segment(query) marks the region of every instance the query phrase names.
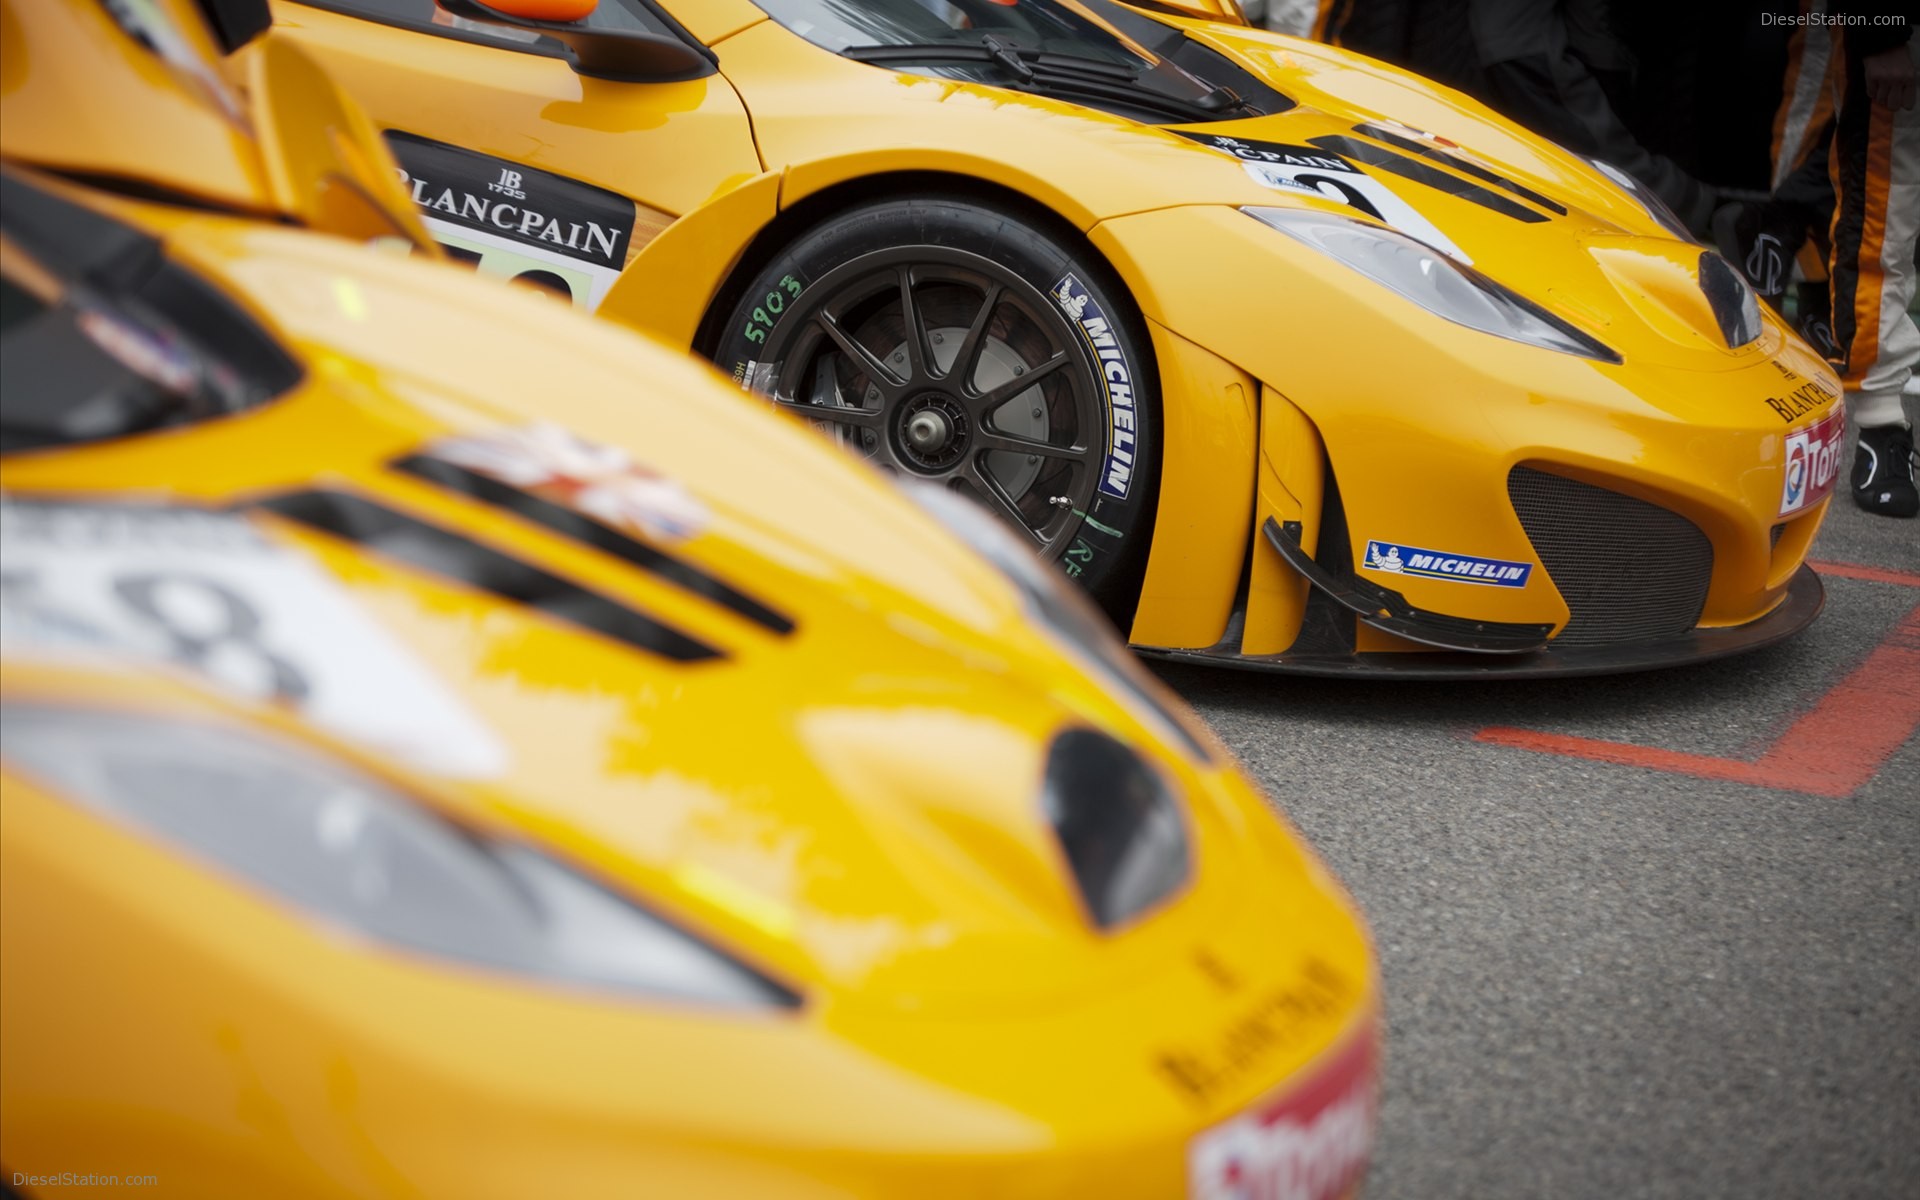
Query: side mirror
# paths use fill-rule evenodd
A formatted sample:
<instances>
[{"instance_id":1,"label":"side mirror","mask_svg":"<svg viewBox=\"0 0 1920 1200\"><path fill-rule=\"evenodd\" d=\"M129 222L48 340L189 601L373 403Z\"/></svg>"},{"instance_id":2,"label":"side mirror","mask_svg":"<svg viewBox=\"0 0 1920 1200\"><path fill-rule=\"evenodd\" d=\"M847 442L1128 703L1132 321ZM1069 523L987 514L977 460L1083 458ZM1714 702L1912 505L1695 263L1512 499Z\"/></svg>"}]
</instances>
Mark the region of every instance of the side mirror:
<instances>
[{"instance_id":1,"label":"side mirror","mask_svg":"<svg viewBox=\"0 0 1920 1200\"><path fill-rule=\"evenodd\" d=\"M450 14L473 21L536 32L566 45L574 53L574 69L583 76L626 82L675 82L703 77L716 71L716 61L711 52L667 33L586 27L578 23L594 12L594 0L439 0L438 5Z\"/></svg>"},{"instance_id":2,"label":"side mirror","mask_svg":"<svg viewBox=\"0 0 1920 1200\"><path fill-rule=\"evenodd\" d=\"M565 23L582 21L593 13L597 7L597 0L504 0L492 6L499 12L516 19Z\"/></svg>"},{"instance_id":3,"label":"side mirror","mask_svg":"<svg viewBox=\"0 0 1920 1200\"><path fill-rule=\"evenodd\" d=\"M267 30L271 24L272 18L267 0L200 0L199 7L221 51L230 55Z\"/></svg>"}]
</instances>

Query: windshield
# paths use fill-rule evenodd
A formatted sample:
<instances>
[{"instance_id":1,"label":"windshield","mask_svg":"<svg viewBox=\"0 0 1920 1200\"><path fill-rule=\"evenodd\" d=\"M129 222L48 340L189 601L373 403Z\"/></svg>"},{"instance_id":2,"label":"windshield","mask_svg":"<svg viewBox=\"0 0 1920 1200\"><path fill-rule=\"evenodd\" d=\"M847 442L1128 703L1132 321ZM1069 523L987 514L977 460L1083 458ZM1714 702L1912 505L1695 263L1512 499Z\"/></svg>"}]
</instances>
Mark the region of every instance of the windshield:
<instances>
[{"instance_id":1,"label":"windshield","mask_svg":"<svg viewBox=\"0 0 1920 1200\"><path fill-rule=\"evenodd\" d=\"M129 436L242 411L286 392L301 380L302 367L267 331L213 285L169 259L154 238L7 172L0 182L0 454Z\"/></svg>"},{"instance_id":2,"label":"windshield","mask_svg":"<svg viewBox=\"0 0 1920 1200\"><path fill-rule=\"evenodd\" d=\"M895 70L985 84L1045 95L1150 123L1196 123L1239 118L1284 110L1292 102L1234 61L1142 12L1105 0L761 0L757 2L777 22L815 45L852 59Z\"/></svg>"},{"instance_id":3,"label":"windshield","mask_svg":"<svg viewBox=\"0 0 1920 1200\"><path fill-rule=\"evenodd\" d=\"M799 36L837 53L856 46L898 46L946 42L959 46L978 45L982 34L991 34L1019 49L1086 57L1145 71L1157 61L1142 48L1122 39L1115 31L1092 18L1088 10L1067 0L1020 0L1012 5L1001 0L767 0L757 0L769 15Z\"/></svg>"}]
</instances>

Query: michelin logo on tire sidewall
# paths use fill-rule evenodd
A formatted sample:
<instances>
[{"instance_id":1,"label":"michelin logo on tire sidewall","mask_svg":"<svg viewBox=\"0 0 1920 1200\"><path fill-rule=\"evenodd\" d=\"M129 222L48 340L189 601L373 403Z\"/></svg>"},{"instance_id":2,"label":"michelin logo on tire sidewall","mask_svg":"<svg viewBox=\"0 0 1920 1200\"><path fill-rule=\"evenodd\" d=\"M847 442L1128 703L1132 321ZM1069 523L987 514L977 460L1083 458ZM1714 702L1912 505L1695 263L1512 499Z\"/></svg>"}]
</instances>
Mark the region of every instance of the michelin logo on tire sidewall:
<instances>
[{"instance_id":1,"label":"michelin logo on tire sidewall","mask_svg":"<svg viewBox=\"0 0 1920 1200\"><path fill-rule=\"evenodd\" d=\"M1117 499L1125 499L1129 492L1136 451L1136 411L1134 401L1134 373L1108 317L1075 274L1069 272L1051 288L1052 298L1078 327L1096 361L1108 405L1110 423L1108 446L1100 473L1099 492Z\"/></svg>"}]
</instances>

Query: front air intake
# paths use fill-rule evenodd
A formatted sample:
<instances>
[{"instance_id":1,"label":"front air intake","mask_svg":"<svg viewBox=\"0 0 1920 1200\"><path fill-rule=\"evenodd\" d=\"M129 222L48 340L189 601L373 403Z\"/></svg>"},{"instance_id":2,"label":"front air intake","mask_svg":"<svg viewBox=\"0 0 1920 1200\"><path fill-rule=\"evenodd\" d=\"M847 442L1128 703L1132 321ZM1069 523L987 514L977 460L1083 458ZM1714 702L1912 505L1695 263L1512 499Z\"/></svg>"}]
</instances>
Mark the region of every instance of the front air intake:
<instances>
[{"instance_id":1,"label":"front air intake","mask_svg":"<svg viewBox=\"0 0 1920 1200\"><path fill-rule=\"evenodd\" d=\"M1695 524L1671 510L1606 489L1521 466L1509 473L1508 489L1513 508L1544 567L1572 612L1569 622L1553 642L1557 645L1600 645L1659 641L1683 635L1697 625L1712 574L1712 543Z\"/></svg>"}]
</instances>

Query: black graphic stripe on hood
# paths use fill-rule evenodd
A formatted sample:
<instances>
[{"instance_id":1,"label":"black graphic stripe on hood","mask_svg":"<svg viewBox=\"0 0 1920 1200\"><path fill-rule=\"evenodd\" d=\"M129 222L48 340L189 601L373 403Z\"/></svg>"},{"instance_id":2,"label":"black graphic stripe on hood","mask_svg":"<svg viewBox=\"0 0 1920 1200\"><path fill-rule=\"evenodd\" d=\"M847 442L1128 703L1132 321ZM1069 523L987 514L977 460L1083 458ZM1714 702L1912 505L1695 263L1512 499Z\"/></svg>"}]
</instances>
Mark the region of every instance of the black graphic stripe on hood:
<instances>
[{"instance_id":1,"label":"black graphic stripe on hood","mask_svg":"<svg viewBox=\"0 0 1920 1200\"><path fill-rule=\"evenodd\" d=\"M393 462L394 469L525 519L569 539L595 548L720 606L778 635L790 634L795 628L794 620L665 550L642 542L587 515L529 493L477 471L428 454L415 454Z\"/></svg>"},{"instance_id":2,"label":"black graphic stripe on hood","mask_svg":"<svg viewBox=\"0 0 1920 1200\"><path fill-rule=\"evenodd\" d=\"M1357 132L1422 158L1445 165L1481 181L1501 188L1557 215L1567 215L1565 206L1519 183L1460 156L1456 156L1385 128L1370 124L1355 126Z\"/></svg>"},{"instance_id":3,"label":"black graphic stripe on hood","mask_svg":"<svg viewBox=\"0 0 1920 1200\"><path fill-rule=\"evenodd\" d=\"M252 506L364 547L396 561L543 612L559 620L679 663L725 658L725 652L663 622L451 530L409 516L357 495L339 491L314 490L270 496L253 502Z\"/></svg>"},{"instance_id":4,"label":"black graphic stripe on hood","mask_svg":"<svg viewBox=\"0 0 1920 1200\"><path fill-rule=\"evenodd\" d=\"M1314 146L1470 201L1518 221L1533 223L1548 221L1548 216L1470 181L1415 159L1410 159L1384 146L1342 135L1323 135L1307 139Z\"/></svg>"}]
</instances>

